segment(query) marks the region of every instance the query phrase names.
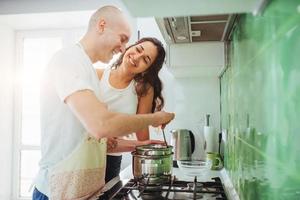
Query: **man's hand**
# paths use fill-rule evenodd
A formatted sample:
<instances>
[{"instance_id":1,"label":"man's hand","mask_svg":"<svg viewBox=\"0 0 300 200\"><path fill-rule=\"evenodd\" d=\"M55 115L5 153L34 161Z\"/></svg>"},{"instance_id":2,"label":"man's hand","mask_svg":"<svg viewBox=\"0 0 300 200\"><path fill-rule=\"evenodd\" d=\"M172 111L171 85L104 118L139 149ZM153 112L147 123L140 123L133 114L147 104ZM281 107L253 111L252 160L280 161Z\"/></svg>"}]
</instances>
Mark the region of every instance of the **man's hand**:
<instances>
[{"instance_id":1,"label":"man's hand","mask_svg":"<svg viewBox=\"0 0 300 200\"><path fill-rule=\"evenodd\" d=\"M156 120L153 121L155 122L151 125L154 127L157 127L161 125L163 126L161 127L166 127L164 126L170 122L170 121L174 119L175 115L174 113L170 113L162 111L157 112L153 113L154 116Z\"/></svg>"}]
</instances>

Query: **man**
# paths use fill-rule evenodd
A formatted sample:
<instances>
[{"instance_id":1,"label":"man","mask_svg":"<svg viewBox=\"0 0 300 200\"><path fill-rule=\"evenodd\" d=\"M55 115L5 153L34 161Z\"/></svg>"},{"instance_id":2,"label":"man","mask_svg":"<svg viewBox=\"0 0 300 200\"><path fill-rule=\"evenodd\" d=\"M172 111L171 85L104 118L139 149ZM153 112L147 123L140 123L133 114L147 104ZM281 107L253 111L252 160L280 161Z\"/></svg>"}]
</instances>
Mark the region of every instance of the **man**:
<instances>
[{"instance_id":1,"label":"man","mask_svg":"<svg viewBox=\"0 0 300 200\"><path fill-rule=\"evenodd\" d=\"M113 55L124 51L130 36L130 30L129 25L120 10L112 6L105 6L96 11L92 16L89 23L88 30L79 44L60 50L51 60L45 72L41 87L41 147L42 155L39 172L35 182L36 187L33 194L33 199L79 199L86 199L98 193L104 183L106 144L105 138L121 136L144 129L150 125L155 127L169 123L174 118L174 114L163 112L158 112L151 114L132 115L110 112L104 104L99 101L99 81L95 70L92 64L98 61L107 62L112 59ZM120 151L127 149L114 143Z\"/></svg>"}]
</instances>

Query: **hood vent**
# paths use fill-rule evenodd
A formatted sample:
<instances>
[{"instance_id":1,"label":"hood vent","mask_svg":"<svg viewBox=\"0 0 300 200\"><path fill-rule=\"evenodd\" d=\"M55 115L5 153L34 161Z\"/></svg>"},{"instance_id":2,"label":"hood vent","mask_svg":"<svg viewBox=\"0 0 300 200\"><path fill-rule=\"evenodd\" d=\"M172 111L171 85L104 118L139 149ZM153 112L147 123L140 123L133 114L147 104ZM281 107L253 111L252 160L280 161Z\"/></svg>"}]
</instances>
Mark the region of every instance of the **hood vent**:
<instances>
[{"instance_id":1,"label":"hood vent","mask_svg":"<svg viewBox=\"0 0 300 200\"><path fill-rule=\"evenodd\" d=\"M227 39L229 30L230 30L237 15L211 15L209 16L196 16L176 17L156 18L159 27L167 43L188 43L208 41L224 41Z\"/></svg>"}]
</instances>

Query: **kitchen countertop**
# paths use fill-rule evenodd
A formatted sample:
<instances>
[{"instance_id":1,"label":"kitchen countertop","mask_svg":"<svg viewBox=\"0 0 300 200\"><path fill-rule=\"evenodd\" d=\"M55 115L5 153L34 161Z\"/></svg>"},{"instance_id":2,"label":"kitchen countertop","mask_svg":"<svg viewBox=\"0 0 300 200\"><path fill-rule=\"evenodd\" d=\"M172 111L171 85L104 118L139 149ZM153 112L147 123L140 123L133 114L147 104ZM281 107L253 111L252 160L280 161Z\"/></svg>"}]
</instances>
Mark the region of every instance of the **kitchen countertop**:
<instances>
[{"instance_id":1,"label":"kitchen countertop","mask_svg":"<svg viewBox=\"0 0 300 200\"><path fill-rule=\"evenodd\" d=\"M210 178L216 177L220 177L222 181L224 187L228 198L230 200L239 200L239 197L235 190L229 177L226 170L223 168L224 169L218 171L214 170L209 170L205 175L201 176L197 176L197 181L208 181L212 179ZM176 176L179 180L190 181L194 181L194 176L189 176L185 175L181 172L179 168L173 168L173 172L172 174ZM120 176L121 180L130 179L134 178L133 177L132 169L132 165L130 165L121 171Z\"/></svg>"}]
</instances>

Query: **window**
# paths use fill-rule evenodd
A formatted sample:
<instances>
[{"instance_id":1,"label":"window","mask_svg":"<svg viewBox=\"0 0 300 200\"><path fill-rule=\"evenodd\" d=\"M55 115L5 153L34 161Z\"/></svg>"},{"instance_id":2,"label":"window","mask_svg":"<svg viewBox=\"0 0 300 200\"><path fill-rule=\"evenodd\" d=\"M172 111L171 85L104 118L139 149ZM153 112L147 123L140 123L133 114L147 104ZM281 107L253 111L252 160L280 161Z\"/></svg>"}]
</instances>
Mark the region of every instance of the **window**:
<instances>
[{"instance_id":1,"label":"window","mask_svg":"<svg viewBox=\"0 0 300 200\"><path fill-rule=\"evenodd\" d=\"M31 198L32 191L30 187L34 178L38 171L38 163L41 157L40 150L40 105L39 101L40 79L42 73L53 54L64 46L79 40L84 30L66 30L64 31L45 31L19 32L17 35L17 59L18 64L17 71L19 75L19 85L16 90L15 113L15 122L16 120L14 146L15 147L14 164L15 167L13 176L14 180L13 193L14 199L27 199Z\"/></svg>"}]
</instances>

